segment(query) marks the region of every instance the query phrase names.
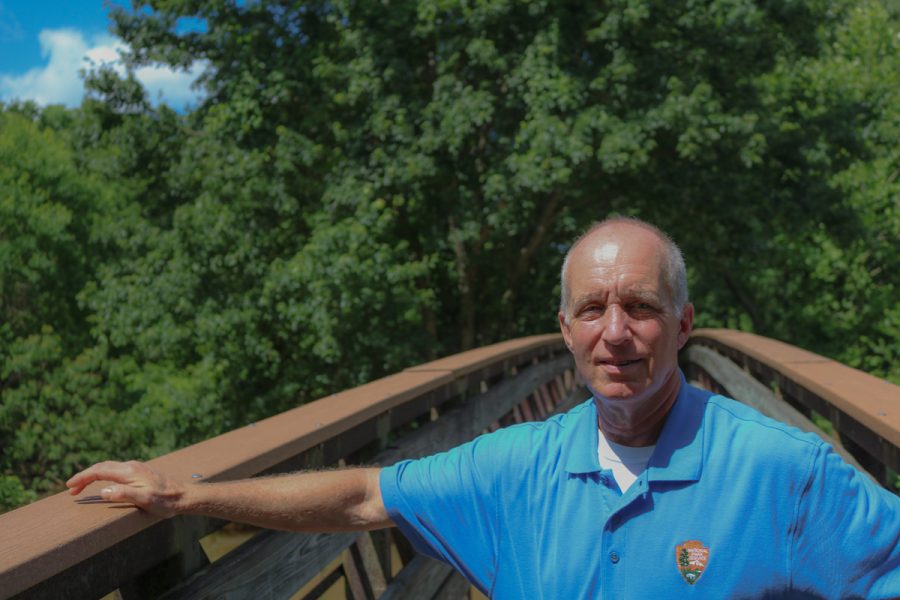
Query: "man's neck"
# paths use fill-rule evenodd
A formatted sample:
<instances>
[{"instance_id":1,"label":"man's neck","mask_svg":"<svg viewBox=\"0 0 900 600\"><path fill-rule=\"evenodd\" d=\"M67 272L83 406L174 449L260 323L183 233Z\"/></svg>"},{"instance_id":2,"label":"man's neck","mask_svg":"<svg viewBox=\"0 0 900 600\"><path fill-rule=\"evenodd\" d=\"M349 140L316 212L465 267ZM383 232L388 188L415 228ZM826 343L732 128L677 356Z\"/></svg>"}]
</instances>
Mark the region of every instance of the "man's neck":
<instances>
[{"instance_id":1,"label":"man's neck","mask_svg":"<svg viewBox=\"0 0 900 600\"><path fill-rule=\"evenodd\" d=\"M681 379L680 375L676 369L655 395L643 402L632 405L626 401L612 401L594 396L598 414L598 425L603 434L608 440L622 445L635 447L648 446L656 444L669 413L677 398L680 389Z\"/></svg>"}]
</instances>

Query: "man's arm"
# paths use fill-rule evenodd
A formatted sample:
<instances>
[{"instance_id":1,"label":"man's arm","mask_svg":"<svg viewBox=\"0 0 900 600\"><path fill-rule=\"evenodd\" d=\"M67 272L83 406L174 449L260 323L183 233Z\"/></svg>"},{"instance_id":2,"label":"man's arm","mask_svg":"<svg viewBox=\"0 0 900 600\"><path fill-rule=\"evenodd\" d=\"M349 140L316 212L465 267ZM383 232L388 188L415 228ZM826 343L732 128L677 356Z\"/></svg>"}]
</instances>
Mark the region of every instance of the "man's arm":
<instances>
[{"instance_id":1,"label":"man's arm","mask_svg":"<svg viewBox=\"0 0 900 600\"><path fill-rule=\"evenodd\" d=\"M204 515L274 529L298 531L341 531L377 529L392 526L381 498L378 468L368 468L313 472L220 483L186 483L174 480L138 462L108 462L97 464L73 476L67 483L73 496L95 481L110 481L111 485L104 487L100 494L103 499L114 502L129 502L152 514L166 517L178 514Z\"/></svg>"}]
</instances>

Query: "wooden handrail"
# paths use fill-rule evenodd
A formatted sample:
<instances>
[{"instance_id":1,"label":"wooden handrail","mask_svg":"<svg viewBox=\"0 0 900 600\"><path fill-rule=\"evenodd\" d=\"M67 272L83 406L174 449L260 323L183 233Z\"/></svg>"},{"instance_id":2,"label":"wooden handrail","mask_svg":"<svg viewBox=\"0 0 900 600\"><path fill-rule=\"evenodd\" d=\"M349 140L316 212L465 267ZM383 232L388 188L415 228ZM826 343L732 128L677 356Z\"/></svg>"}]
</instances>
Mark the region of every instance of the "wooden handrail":
<instances>
[{"instance_id":1,"label":"wooden handrail","mask_svg":"<svg viewBox=\"0 0 900 600\"><path fill-rule=\"evenodd\" d=\"M773 393L808 417L815 411L830 421L851 454L882 483L886 483L887 467L895 472L900 471L900 387L889 382L822 356L779 341L750 333L724 329L698 329L693 332L689 345L708 347L731 360L769 388Z\"/></svg>"},{"instance_id":2,"label":"wooden handrail","mask_svg":"<svg viewBox=\"0 0 900 600\"><path fill-rule=\"evenodd\" d=\"M350 464L374 460L387 464L404 456L418 456L458 444L482 431L525 420L541 419L587 396L574 382L572 360L558 334L517 339L440 359L322 399L153 460L150 464L179 478L220 481L346 462ZM265 532L209 567L197 541L224 523L194 516L160 520L132 508L60 494L0 516L0 599L52 597L95 598L119 588L123 598L143 598L165 593L165 599L206 598L211 590L252 590L257 583L238 571L248 568L247 556L256 556L253 578L260 577L283 592L293 590L344 553L343 564L327 577L346 577L349 585L374 587L370 565L384 562L384 538L351 535L319 536ZM790 404L808 416L813 410L831 420L847 448L877 477L888 468L900 471L900 387L814 354L771 339L731 330L697 329L681 359L684 367L709 379L708 367L733 389L750 390L749 395L771 397L769 407L790 422ZM445 566L406 555L402 572L391 584L380 578L377 588L388 598L418 597L416 585L427 579L440 597L465 584ZM266 568L292 560L290 578L269 575ZM81 497L96 496L102 484L91 485ZM734 382L745 375L753 384Z\"/></svg>"},{"instance_id":3,"label":"wooden handrail","mask_svg":"<svg viewBox=\"0 0 900 600\"><path fill-rule=\"evenodd\" d=\"M152 460L149 464L178 478L220 481L337 463L366 447L386 448L391 433L454 398L485 390L489 381L543 358L567 354L561 336L555 334L520 338L433 361L311 403ZM0 516L0 598L8 598L42 586L47 589L63 586L65 580L80 588L65 597L107 593L167 558L178 557L199 538L221 526L221 522L199 518L161 520L140 511L93 500L84 501L62 493ZM80 498L97 497L102 484L89 485ZM60 581L48 587L47 581L56 578Z\"/></svg>"}]
</instances>

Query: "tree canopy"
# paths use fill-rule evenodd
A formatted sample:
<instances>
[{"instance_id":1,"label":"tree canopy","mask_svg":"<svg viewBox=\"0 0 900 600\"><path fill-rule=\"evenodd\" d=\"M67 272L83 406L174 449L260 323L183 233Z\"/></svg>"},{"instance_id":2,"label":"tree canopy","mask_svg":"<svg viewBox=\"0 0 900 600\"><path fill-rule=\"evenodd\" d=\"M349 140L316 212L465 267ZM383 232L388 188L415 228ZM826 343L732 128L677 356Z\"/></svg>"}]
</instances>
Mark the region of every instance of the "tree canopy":
<instances>
[{"instance_id":1,"label":"tree canopy","mask_svg":"<svg viewBox=\"0 0 900 600\"><path fill-rule=\"evenodd\" d=\"M699 325L736 327L785 340L898 382L898 276L900 132L900 41L896 8L876 1L690 1L612 0L605 3L425 0L384 3L166 0L113 9L113 30L128 43L131 68L157 61L181 67L203 59L205 100L185 115L151 104L135 78L104 69L88 75L89 96L78 110L11 103L0 116L0 510L55 488L73 470L101 457L149 457L433 357L516 336L555 330L559 266L571 240L592 222L613 213L640 216L668 231L685 251ZM190 29L179 26L186 17L204 24Z\"/></svg>"}]
</instances>

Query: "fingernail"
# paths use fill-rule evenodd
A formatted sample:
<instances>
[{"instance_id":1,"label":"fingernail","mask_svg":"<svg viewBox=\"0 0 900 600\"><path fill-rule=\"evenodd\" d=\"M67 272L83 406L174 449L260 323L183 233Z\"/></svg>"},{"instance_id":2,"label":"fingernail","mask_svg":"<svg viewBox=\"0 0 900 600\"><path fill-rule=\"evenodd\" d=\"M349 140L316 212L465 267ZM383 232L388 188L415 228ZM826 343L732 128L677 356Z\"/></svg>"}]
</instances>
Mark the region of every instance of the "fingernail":
<instances>
[{"instance_id":1,"label":"fingernail","mask_svg":"<svg viewBox=\"0 0 900 600\"><path fill-rule=\"evenodd\" d=\"M106 487L101 490L101 494L111 494L113 490L112 489L111 487Z\"/></svg>"}]
</instances>

